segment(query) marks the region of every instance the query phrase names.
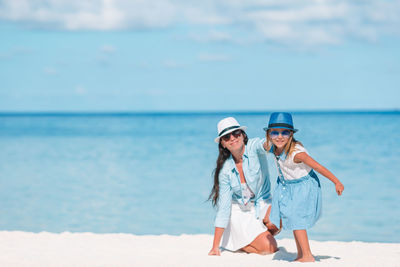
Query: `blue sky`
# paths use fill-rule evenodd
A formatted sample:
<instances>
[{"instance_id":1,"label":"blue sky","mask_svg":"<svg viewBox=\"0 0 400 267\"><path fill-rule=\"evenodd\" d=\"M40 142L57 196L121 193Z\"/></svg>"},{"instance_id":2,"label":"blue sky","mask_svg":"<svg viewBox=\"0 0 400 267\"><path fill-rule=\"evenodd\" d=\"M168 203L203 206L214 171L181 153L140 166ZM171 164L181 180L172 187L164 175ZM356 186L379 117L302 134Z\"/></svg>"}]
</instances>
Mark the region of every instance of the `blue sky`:
<instances>
[{"instance_id":1,"label":"blue sky","mask_svg":"<svg viewBox=\"0 0 400 267\"><path fill-rule=\"evenodd\" d=\"M0 111L208 111L231 110L255 111L270 110L315 110L400 109L400 1L355 1L251 0L247 1L231 0L197 1L165 0L105 0L101 1L51 0L20 1L4 0L0 2Z\"/></svg>"}]
</instances>

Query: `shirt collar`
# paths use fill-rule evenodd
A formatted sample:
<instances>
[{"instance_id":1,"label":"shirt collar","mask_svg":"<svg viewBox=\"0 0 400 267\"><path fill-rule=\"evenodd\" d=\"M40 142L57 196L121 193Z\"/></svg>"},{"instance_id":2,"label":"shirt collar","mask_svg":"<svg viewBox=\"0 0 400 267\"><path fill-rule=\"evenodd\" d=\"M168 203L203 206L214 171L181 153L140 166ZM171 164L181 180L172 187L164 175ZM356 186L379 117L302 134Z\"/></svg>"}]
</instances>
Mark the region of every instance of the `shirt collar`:
<instances>
[{"instance_id":1,"label":"shirt collar","mask_svg":"<svg viewBox=\"0 0 400 267\"><path fill-rule=\"evenodd\" d=\"M245 148L243 156L247 158L248 158L248 154L247 145L245 145Z\"/></svg>"},{"instance_id":2,"label":"shirt collar","mask_svg":"<svg viewBox=\"0 0 400 267\"><path fill-rule=\"evenodd\" d=\"M277 157L283 161L285 161L287 156L288 155L284 152L286 151L284 151ZM272 145L269 152L274 153L274 146Z\"/></svg>"}]
</instances>

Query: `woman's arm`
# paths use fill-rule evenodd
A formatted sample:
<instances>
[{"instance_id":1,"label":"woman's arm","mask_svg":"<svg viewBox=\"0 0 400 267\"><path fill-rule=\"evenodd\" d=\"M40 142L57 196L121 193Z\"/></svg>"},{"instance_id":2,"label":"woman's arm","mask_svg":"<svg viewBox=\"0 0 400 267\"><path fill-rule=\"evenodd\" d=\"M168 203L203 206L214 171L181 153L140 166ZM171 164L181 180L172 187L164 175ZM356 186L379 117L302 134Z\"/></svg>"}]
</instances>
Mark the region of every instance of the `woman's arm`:
<instances>
[{"instance_id":1,"label":"woman's arm","mask_svg":"<svg viewBox=\"0 0 400 267\"><path fill-rule=\"evenodd\" d=\"M219 245L225 228L215 227L214 237L213 244L212 248L208 254L209 255L215 255L220 256L220 252Z\"/></svg>"},{"instance_id":2,"label":"woman's arm","mask_svg":"<svg viewBox=\"0 0 400 267\"><path fill-rule=\"evenodd\" d=\"M219 245L225 228L228 224L230 219L232 200L232 192L230 184L230 180L228 175L222 172L219 175L219 196L217 206L217 211L214 225L215 225L214 239L213 243L212 248L209 253L209 255L220 255Z\"/></svg>"},{"instance_id":3,"label":"woman's arm","mask_svg":"<svg viewBox=\"0 0 400 267\"><path fill-rule=\"evenodd\" d=\"M326 168L320 164L311 157L305 152L301 152L297 154L296 154L294 158L294 162L296 163L300 163L302 162L310 167L327 178L335 184L335 189L338 195L341 195L344 189L343 185L337 177Z\"/></svg>"}]
</instances>

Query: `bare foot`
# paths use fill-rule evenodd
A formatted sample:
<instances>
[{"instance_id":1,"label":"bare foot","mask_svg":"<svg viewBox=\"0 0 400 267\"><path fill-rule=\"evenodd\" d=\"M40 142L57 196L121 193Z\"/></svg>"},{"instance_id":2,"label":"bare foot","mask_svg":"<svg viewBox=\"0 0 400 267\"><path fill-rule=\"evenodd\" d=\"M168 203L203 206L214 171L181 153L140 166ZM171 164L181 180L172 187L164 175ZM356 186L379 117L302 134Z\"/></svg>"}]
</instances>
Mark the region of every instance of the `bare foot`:
<instances>
[{"instance_id":1,"label":"bare foot","mask_svg":"<svg viewBox=\"0 0 400 267\"><path fill-rule=\"evenodd\" d=\"M315 260L313 256L310 256L306 257L297 258L293 261L302 262L315 262Z\"/></svg>"},{"instance_id":2,"label":"bare foot","mask_svg":"<svg viewBox=\"0 0 400 267\"><path fill-rule=\"evenodd\" d=\"M297 255L297 257L292 261L297 261L303 257L299 255Z\"/></svg>"}]
</instances>

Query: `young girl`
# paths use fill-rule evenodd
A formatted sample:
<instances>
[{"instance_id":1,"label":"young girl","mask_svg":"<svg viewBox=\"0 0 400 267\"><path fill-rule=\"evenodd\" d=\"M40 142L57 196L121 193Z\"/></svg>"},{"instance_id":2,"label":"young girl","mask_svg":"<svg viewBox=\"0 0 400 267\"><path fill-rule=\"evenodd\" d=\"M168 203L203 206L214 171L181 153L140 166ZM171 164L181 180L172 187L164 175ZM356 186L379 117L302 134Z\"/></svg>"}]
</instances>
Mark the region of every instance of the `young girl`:
<instances>
[{"instance_id":1,"label":"young girl","mask_svg":"<svg viewBox=\"0 0 400 267\"><path fill-rule=\"evenodd\" d=\"M319 218L321 210L321 193L320 182L314 170L326 177L334 183L337 194L341 195L344 189L343 184L331 172L309 156L302 144L292 136L298 130L293 127L292 115L288 113L279 112L271 114L268 126L265 128L267 141L264 146L266 150L272 152L275 156L278 173L277 185L273 196L270 220L266 226L273 224L277 226L282 223L283 229L288 229L293 231L298 253L295 261L304 262L310 262L315 261L310 249L306 230L312 227Z\"/></svg>"}]
</instances>

